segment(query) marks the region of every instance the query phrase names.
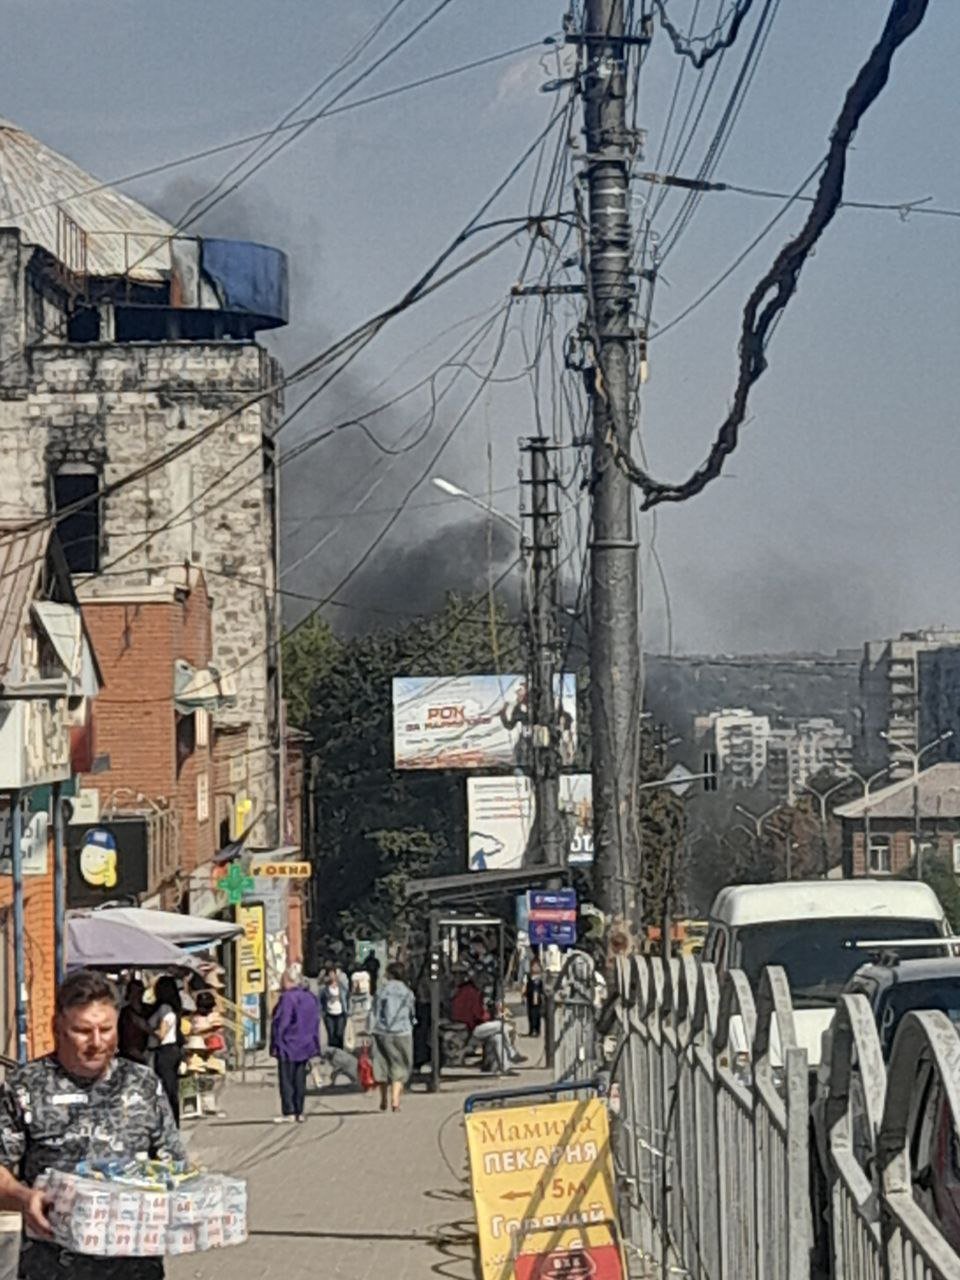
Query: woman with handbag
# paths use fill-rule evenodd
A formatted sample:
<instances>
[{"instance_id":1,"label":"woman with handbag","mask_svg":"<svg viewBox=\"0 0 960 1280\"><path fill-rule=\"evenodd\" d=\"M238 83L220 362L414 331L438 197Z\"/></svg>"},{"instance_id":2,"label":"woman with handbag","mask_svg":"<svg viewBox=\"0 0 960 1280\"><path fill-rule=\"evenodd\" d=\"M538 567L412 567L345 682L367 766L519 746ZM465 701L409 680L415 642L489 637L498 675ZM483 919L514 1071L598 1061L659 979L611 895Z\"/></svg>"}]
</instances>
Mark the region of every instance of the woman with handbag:
<instances>
[{"instance_id":1,"label":"woman with handbag","mask_svg":"<svg viewBox=\"0 0 960 1280\"><path fill-rule=\"evenodd\" d=\"M401 964L394 962L387 966L387 982L379 989L374 1001L372 1027L374 1076L381 1092L380 1110L386 1112L389 1102L394 1112L399 1112L402 1094L413 1068L413 1029L415 1021L415 995L405 982L405 971Z\"/></svg>"}]
</instances>

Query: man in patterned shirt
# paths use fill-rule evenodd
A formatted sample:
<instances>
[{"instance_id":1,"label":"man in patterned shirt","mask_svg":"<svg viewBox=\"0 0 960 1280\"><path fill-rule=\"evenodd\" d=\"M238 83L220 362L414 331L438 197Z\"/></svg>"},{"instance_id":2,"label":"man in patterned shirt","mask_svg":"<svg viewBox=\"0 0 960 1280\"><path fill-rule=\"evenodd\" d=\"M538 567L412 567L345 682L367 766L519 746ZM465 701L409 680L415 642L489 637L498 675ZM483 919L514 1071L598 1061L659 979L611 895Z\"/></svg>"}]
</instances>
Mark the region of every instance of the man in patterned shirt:
<instances>
[{"instance_id":1,"label":"man in patterned shirt","mask_svg":"<svg viewBox=\"0 0 960 1280\"><path fill-rule=\"evenodd\" d=\"M32 1185L45 1169L72 1171L80 1160L130 1160L141 1154L184 1160L185 1150L159 1079L149 1068L117 1057L118 991L108 978L91 970L71 974L57 992L55 1021L56 1045L54 1053L11 1071L0 1092L0 1211L22 1212L25 1228L18 1276L27 1280L156 1280L164 1275L162 1259L100 1258L70 1254L52 1242L45 1193Z\"/></svg>"}]
</instances>

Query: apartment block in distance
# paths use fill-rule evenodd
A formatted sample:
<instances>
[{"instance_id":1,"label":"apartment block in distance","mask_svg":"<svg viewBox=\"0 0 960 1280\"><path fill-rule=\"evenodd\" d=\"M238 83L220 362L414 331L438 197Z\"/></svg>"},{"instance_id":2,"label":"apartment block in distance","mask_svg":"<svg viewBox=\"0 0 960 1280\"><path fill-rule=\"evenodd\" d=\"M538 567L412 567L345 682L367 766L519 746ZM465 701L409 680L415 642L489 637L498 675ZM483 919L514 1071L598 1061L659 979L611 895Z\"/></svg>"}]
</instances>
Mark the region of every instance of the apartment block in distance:
<instances>
[{"instance_id":1,"label":"apartment block in distance","mask_svg":"<svg viewBox=\"0 0 960 1280\"><path fill-rule=\"evenodd\" d=\"M903 777L912 770L907 758L898 760L881 734L888 734L891 741L914 749L931 741L940 733L930 731L929 724L921 725L921 708L925 700L921 686L930 670L927 656L942 650L960 647L960 631L941 628L902 633L899 638L868 642L865 646L860 672L861 731L856 753L861 768L871 772L891 762L891 777Z\"/></svg>"}]
</instances>

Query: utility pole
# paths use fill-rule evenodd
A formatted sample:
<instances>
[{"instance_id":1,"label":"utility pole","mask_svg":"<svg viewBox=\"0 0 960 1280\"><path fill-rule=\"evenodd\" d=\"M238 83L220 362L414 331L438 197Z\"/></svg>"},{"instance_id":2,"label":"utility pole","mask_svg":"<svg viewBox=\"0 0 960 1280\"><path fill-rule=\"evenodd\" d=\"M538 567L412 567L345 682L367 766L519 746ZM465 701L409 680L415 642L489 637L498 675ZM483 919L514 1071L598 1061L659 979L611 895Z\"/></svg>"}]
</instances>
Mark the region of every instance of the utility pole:
<instances>
[{"instance_id":1,"label":"utility pole","mask_svg":"<svg viewBox=\"0 0 960 1280\"><path fill-rule=\"evenodd\" d=\"M638 556L631 481L615 463L615 450L629 451L632 433L631 388L636 378L633 320L634 285L631 273L632 238L628 198L630 164L636 152L636 136L626 127L625 0L585 0L583 32L569 37L583 45L586 64L583 86L586 147L584 178L588 192L589 236L586 293L596 367L588 384L591 398L593 469L590 659L595 882L598 904L608 917L619 914L631 925L639 925L641 853L637 807L641 719Z\"/></svg>"},{"instance_id":2,"label":"utility pole","mask_svg":"<svg viewBox=\"0 0 960 1280\"><path fill-rule=\"evenodd\" d=\"M530 497L525 517L530 523L530 536L524 548L528 555L529 709L531 725L531 764L536 811L538 838L533 856L538 865L559 866L567 862L559 805L560 717L555 688L559 654L557 623L558 597L558 510L556 477L550 466L550 454L555 447L540 435L521 443L521 450L529 459L529 475L521 481L529 487Z\"/></svg>"}]
</instances>

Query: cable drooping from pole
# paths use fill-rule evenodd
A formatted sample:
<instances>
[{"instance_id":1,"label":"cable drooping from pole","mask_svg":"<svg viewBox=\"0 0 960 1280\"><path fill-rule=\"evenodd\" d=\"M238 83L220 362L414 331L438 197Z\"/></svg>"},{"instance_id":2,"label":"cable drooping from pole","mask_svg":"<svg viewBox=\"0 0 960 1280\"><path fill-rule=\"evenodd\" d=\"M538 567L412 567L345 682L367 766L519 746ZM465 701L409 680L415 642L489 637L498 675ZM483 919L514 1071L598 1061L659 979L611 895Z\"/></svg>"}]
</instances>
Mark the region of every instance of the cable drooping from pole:
<instances>
[{"instance_id":1,"label":"cable drooping from pole","mask_svg":"<svg viewBox=\"0 0 960 1280\"><path fill-rule=\"evenodd\" d=\"M802 268L842 204L848 150L862 118L886 86L895 52L920 27L930 0L893 0L883 33L849 89L832 134L816 196L803 228L778 254L770 270L755 287L744 308L739 353L739 373L732 404L705 462L682 484L660 483L622 449L611 431L608 443L616 463L644 493L644 511L664 502L682 502L700 493L709 483L719 477L726 459L735 451L746 415L750 390L767 368L766 349L769 334L796 290Z\"/></svg>"},{"instance_id":2,"label":"cable drooping from pole","mask_svg":"<svg viewBox=\"0 0 960 1280\"><path fill-rule=\"evenodd\" d=\"M662 27L670 37L675 53L690 60L696 70L702 70L710 59L733 45L736 40L743 22L752 8L754 0L737 0L727 31L724 35L718 35L718 29L701 38L686 39L678 28L669 20L665 0L654 0ZM692 48L693 43L708 42L698 52ZM717 39L710 39L716 35Z\"/></svg>"}]
</instances>

